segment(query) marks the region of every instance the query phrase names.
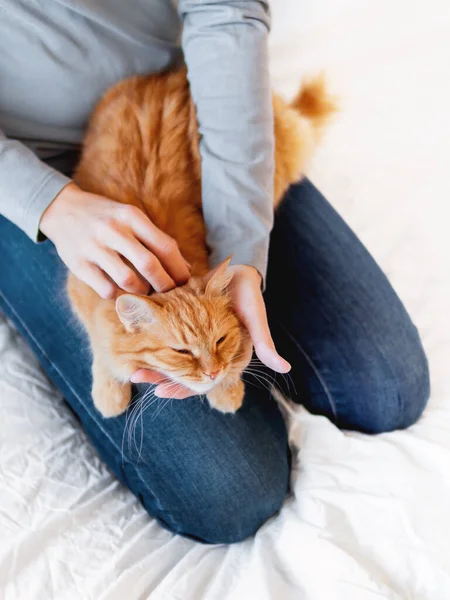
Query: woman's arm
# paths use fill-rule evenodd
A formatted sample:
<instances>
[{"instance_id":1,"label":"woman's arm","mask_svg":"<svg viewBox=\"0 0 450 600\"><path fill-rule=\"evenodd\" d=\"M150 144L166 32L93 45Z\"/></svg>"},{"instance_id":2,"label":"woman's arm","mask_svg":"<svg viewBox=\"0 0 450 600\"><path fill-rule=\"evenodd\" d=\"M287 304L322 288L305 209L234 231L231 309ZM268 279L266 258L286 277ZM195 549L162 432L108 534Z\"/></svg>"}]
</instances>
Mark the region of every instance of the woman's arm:
<instances>
[{"instance_id":1,"label":"woman's arm","mask_svg":"<svg viewBox=\"0 0 450 600\"><path fill-rule=\"evenodd\" d=\"M184 25L182 43L201 136L200 147L202 162L202 204L208 235L208 244L212 250L211 266L215 266L231 254L234 273L231 292L235 309L248 329L258 356L262 362L276 371L287 372L291 367L276 351L269 329L261 288L266 273L269 237L273 221L274 131L268 64L268 37L270 22L269 4L267 0L179 0L179 10Z\"/></svg>"},{"instance_id":2,"label":"woman's arm","mask_svg":"<svg viewBox=\"0 0 450 600\"><path fill-rule=\"evenodd\" d=\"M179 10L184 23L183 48L201 136L200 149L202 161L202 205L208 233L208 243L212 251L211 262L213 267L233 253L232 299L235 309L249 331L256 353L262 362L276 371L287 372L291 367L277 352L270 334L261 288L261 279L266 273L269 238L273 217L274 139L270 86L268 71L267 40L269 25L269 9L267 1L247 0L179 0ZM156 394L161 397L174 397L173 387L170 382L161 382L161 374L140 369L133 377L133 381L157 383ZM181 398L191 396L192 390L178 390L174 396Z\"/></svg>"},{"instance_id":3,"label":"woman's arm","mask_svg":"<svg viewBox=\"0 0 450 600\"><path fill-rule=\"evenodd\" d=\"M7 138L0 129L0 213L19 227L32 239L37 241L41 216L60 191L70 182L69 178L42 162L33 152L20 142Z\"/></svg>"},{"instance_id":4,"label":"woman's arm","mask_svg":"<svg viewBox=\"0 0 450 600\"><path fill-rule=\"evenodd\" d=\"M9 139L0 130L0 213L15 224L36 242L40 229L55 245L58 253L70 270L103 297L114 297L119 289L137 293L148 293L150 285L157 291L169 289L189 279L189 270L174 240L161 231L139 210L81 190L67 177L39 160L32 151L17 141ZM127 266L122 257L126 257L133 266L134 270Z\"/></svg>"},{"instance_id":5,"label":"woman's arm","mask_svg":"<svg viewBox=\"0 0 450 600\"><path fill-rule=\"evenodd\" d=\"M264 278L266 270L269 236L273 221L274 133L268 65L267 41L270 22L268 1L246 0L180 0L179 9L184 25L182 42L192 94L196 107L201 139L203 209L208 233L208 243L212 251L211 262L213 267L233 253L232 264L244 264L254 266Z\"/></svg>"}]
</instances>

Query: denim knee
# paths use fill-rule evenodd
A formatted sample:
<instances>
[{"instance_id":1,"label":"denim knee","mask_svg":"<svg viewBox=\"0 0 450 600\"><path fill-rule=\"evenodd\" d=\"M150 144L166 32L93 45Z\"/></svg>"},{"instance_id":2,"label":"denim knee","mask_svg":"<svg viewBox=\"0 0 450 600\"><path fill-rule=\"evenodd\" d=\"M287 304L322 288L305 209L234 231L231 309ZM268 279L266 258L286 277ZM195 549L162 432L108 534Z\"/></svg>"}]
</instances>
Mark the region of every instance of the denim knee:
<instances>
[{"instance_id":1,"label":"denim knee","mask_svg":"<svg viewBox=\"0 0 450 600\"><path fill-rule=\"evenodd\" d=\"M429 398L430 390L430 379L427 359L420 344L409 355L409 361L405 361L400 368L396 365L394 369L389 361L381 358L377 361L357 367L358 376L353 378L353 384L349 385L347 393L351 395L346 403L350 410L343 410L342 415L338 415L338 425L343 428L353 429L367 433L381 433L409 427L417 421L422 414Z\"/></svg>"},{"instance_id":2,"label":"denim knee","mask_svg":"<svg viewBox=\"0 0 450 600\"><path fill-rule=\"evenodd\" d=\"M275 480L271 477L270 488L261 481L252 483L227 480L226 486L219 486L218 489L206 496L203 503L199 505L197 513L186 515L188 523L181 523L181 534L186 526L192 532L194 537L206 543L223 544L237 543L255 534L264 523L278 512L281 508L287 492L289 476L287 471L281 468L279 476Z\"/></svg>"},{"instance_id":3,"label":"denim knee","mask_svg":"<svg viewBox=\"0 0 450 600\"><path fill-rule=\"evenodd\" d=\"M141 495L141 499L151 515L156 517L163 526L174 533L208 544L230 544L240 542L255 534L266 521L280 510L288 490L290 470L290 457L286 448L286 459L276 464L268 457L261 455L259 465L252 460L251 469L230 463L229 468L213 475L209 481L201 476L196 480L192 479L184 483L183 488L176 491L176 497L160 498L161 510L155 511L153 499ZM144 478L146 473L141 471L140 476ZM206 473L209 466L204 465ZM177 507L171 511L170 506Z\"/></svg>"}]
</instances>

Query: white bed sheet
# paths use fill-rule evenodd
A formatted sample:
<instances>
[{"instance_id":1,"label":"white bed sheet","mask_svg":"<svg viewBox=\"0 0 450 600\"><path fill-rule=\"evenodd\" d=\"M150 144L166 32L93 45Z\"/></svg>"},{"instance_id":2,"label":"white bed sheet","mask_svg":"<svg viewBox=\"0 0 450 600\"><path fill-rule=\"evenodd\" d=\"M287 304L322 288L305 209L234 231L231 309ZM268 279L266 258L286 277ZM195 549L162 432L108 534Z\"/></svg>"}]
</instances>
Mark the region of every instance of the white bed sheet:
<instances>
[{"instance_id":1,"label":"white bed sheet","mask_svg":"<svg viewBox=\"0 0 450 600\"><path fill-rule=\"evenodd\" d=\"M379 0L375 3L364 0L278 0L273 6L272 69L275 87L289 96L301 77L325 67L343 108L308 173L360 236L390 277L419 327L431 364L433 392L429 406L420 422L408 430L374 437L338 431L327 419L310 415L301 408L290 408L290 439L297 452L292 479L293 491L279 515L263 526L254 539L229 547L208 547L171 535L150 519L134 497L118 483L97 458L75 420L13 329L0 317L0 575L0 598L7 600L159 600L354 600L381 598L392 600L448 600L450 596L450 337L450 242L448 234L449 105L450 11L447 0Z\"/></svg>"}]
</instances>

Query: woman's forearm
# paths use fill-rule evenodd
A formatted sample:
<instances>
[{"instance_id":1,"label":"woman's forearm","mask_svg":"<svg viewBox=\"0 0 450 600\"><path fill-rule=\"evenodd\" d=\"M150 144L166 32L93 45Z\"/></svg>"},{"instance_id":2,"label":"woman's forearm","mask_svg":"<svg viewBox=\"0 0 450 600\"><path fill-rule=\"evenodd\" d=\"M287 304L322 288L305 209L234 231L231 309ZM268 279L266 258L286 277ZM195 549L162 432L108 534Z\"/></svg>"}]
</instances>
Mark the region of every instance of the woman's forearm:
<instances>
[{"instance_id":1,"label":"woman's forearm","mask_svg":"<svg viewBox=\"0 0 450 600\"><path fill-rule=\"evenodd\" d=\"M0 213L19 227L33 240L37 240L41 216L60 191L70 182L69 178L44 163L30 150L24 145L17 141L9 139L0 131Z\"/></svg>"},{"instance_id":2,"label":"woman's forearm","mask_svg":"<svg viewBox=\"0 0 450 600\"><path fill-rule=\"evenodd\" d=\"M208 243L212 250L211 262L213 267L233 252L233 263L253 265L265 277L269 236L273 220L273 207L274 131L268 65L267 41L270 22L268 2L248 0L180 0L179 9L184 23L183 46L193 98L196 106L201 138L203 210L208 232Z\"/></svg>"}]
</instances>

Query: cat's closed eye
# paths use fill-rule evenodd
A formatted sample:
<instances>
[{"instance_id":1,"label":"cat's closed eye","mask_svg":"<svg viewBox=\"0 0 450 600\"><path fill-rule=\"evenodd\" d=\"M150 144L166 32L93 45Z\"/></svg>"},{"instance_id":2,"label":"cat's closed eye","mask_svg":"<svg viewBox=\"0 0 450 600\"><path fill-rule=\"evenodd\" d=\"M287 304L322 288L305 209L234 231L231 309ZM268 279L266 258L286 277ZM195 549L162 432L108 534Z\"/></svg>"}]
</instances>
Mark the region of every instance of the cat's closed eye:
<instances>
[{"instance_id":1,"label":"cat's closed eye","mask_svg":"<svg viewBox=\"0 0 450 600\"><path fill-rule=\"evenodd\" d=\"M190 355L193 353L190 350L186 349L181 349L173 348L171 349L181 354Z\"/></svg>"},{"instance_id":2,"label":"cat's closed eye","mask_svg":"<svg viewBox=\"0 0 450 600\"><path fill-rule=\"evenodd\" d=\"M219 340L217 340L216 344L218 345L222 343L226 338L226 335L222 336Z\"/></svg>"}]
</instances>

